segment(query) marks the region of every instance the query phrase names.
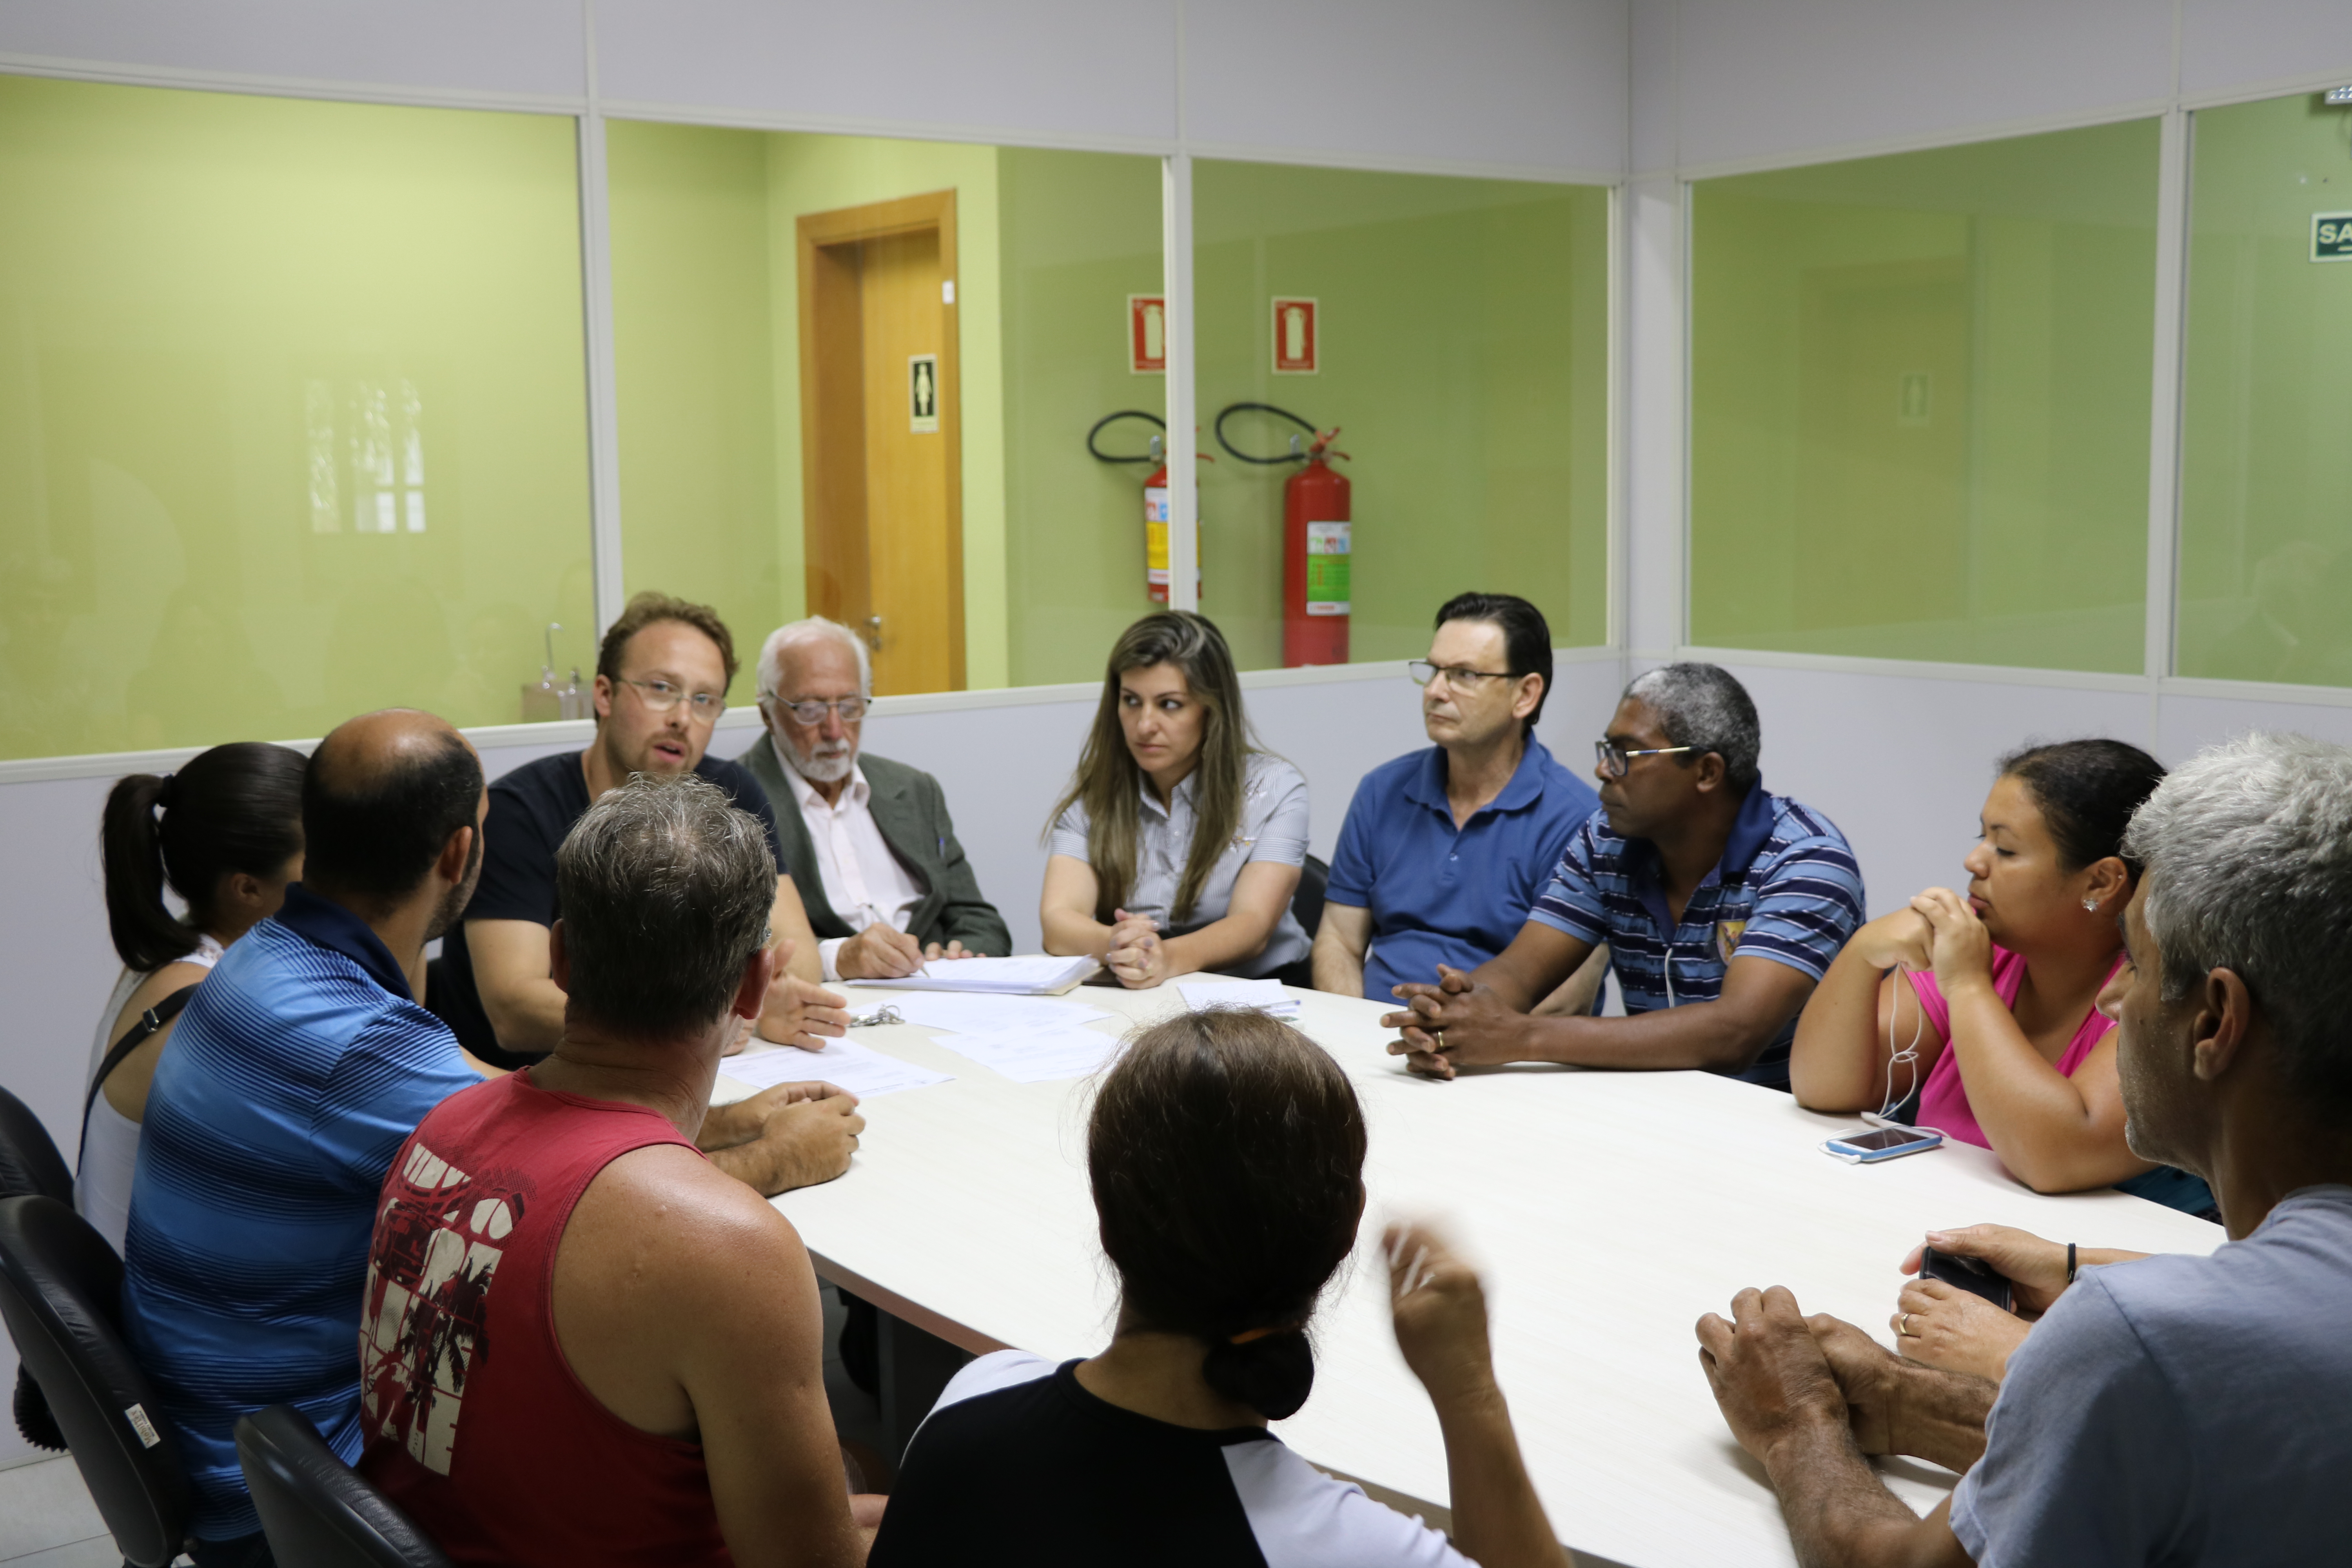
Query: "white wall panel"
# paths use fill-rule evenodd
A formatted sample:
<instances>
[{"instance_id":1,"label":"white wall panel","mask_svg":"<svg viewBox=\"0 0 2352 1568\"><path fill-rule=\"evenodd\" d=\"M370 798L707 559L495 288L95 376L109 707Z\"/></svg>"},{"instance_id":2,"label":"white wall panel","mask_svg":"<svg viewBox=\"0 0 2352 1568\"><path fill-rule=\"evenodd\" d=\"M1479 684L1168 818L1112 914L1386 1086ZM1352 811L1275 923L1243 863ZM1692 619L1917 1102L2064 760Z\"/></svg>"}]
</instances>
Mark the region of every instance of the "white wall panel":
<instances>
[{"instance_id":1,"label":"white wall panel","mask_svg":"<svg viewBox=\"0 0 2352 1568\"><path fill-rule=\"evenodd\" d=\"M2315 73L2332 71L2352 82L2352 7L2338 0L2183 0L2181 20L2181 91L2190 95L2247 88L2286 79L2308 79Z\"/></svg>"},{"instance_id":2,"label":"white wall panel","mask_svg":"<svg viewBox=\"0 0 2352 1568\"><path fill-rule=\"evenodd\" d=\"M226 76L579 99L585 89L581 11L574 0L502 0L492 5L449 0L345 0L328 5L310 0L238 0L233 4L192 4L175 0L13 0L0 10L0 53Z\"/></svg>"},{"instance_id":3,"label":"white wall panel","mask_svg":"<svg viewBox=\"0 0 2352 1568\"><path fill-rule=\"evenodd\" d=\"M1687 168L2095 112L2168 98L2172 91L2172 7L2169 0L1979 0L1962 5L1941 0L1671 0L1678 19L1675 47L1680 158Z\"/></svg>"},{"instance_id":4,"label":"white wall panel","mask_svg":"<svg viewBox=\"0 0 2352 1568\"><path fill-rule=\"evenodd\" d=\"M1448 5L1410 4L1349 5L1341 0L1288 0L1277 8L1257 0L1186 0L1186 134L1196 142L1529 167L1615 172L1624 165L1627 111L1627 0L1458 0Z\"/></svg>"},{"instance_id":5,"label":"white wall panel","mask_svg":"<svg viewBox=\"0 0 2352 1568\"><path fill-rule=\"evenodd\" d=\"M1175 133L1175 13L1171 0L1027 0L1020 5L975 5L953 0L874 0L855 5L792 0L596 0L596 45L603 96L609 100L738 110L794 118L934 126L981 133L1022 130L1047 137L1171 138Z\"/></svg>"},{"instance_id":6,"label":"white wall panel","mask_svg":"<svg viewBox=\"0 0 2352 1568\"><path fill-rule=\"evenodd\" d=\"M2252 730L2292 731L2340 744L2352 745L2352 706L2168 695L2163 700L2156 753L2168 765L2176 765L2197 749Z\"/></svg>"}]
</instances>

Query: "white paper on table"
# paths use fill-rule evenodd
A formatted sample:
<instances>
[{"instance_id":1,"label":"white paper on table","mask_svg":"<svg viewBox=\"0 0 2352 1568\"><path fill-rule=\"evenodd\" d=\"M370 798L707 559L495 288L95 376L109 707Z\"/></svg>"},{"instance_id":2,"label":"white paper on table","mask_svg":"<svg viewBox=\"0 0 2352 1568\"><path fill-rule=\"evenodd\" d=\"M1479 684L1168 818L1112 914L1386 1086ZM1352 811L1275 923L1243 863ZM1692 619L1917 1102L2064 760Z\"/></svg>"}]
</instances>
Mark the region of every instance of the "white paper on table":
<instances>
[{"instance_id":1,"label":"white paper on table","mask_svg":"<svg viewBox=\"0 0 2352 1568\"><path fill-rule=\"evenodd\" d=\"M1086 1027L1066 1026L1045 1029L1017 1029L954 1035L937 1043L965 1056L1017 1082L1034 1083L1087 1076L1107 1065L1124 1046L1121 1037Z\"/></svg>"},{"instance_id":2,"label":"white paper on table","mask_svg":"<svg viewBox=\"0 0 2352 1568\"><path fill-rule=\"evenodd\" d=\"M1062 991L1097 967L1092 958L1034 954L1031 955L930 960L913 975L891 979L855 979L842 984L940 992L970 992L1035 995Z\"/></svg>"},{"instance_id":3,"label":"white paper on table","mask_svg":"<svg viewBox=\"0 0 2352 1568\"><path fill-rule=\"evenodd\" d=\"M952 1080L953 1076L910 1064L844 1038L830 1040L820 1052L785 1047L721 1059L720 1074L757 1090L785 1082L824 1080L864 1099Z\"/></svg>"},{"instance_id":4,"label":"white paper on table","mask_svg":"<svg viewBox=\"0 0 2352 1568\"><path fill-rule=\"evenodd\" d=\"M1048 1029L1083 1025L1112 1016L1100 1009L1055 998L1006 995L982 993L932 992L899 997L889 1004L906 1023L921 1027L957 1033L993 1032L1014 1029Z\"/></svg>"},{"instance_id":5,"label":"white paper on table","mask_svg":"<svg viewBox=\"0 0 2352 1568\"><path fill-rule=\"evenodd\" d=\"M1190 1010L1198 1011L1213 1006L1257 1008L1277 1017L1296 1017L1300 1014L1300 999L1287 994L1280 982L1269 979L1248 981L1181 982L1178 986Z\"/></svg>"}]
</instances>

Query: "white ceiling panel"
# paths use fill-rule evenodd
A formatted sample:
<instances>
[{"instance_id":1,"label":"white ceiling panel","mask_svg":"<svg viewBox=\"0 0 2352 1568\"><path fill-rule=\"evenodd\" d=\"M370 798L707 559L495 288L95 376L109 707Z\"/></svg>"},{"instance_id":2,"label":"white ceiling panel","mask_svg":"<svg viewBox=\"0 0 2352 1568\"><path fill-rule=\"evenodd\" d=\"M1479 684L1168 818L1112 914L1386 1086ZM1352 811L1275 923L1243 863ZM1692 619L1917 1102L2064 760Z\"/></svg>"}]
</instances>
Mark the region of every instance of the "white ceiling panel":
<instances>
[{"instance_id":1,"label":"white ceiling panel","mask_svg":"<svg viewBox=\"0 0 2352 1568\"><path fill-rule=\"evenodd\" d=\"M1643 0L1669 5L1678 17L1675 45L1680 161L1686 167L1737 163L2081 116L2168 98L2172 92L2171 0L1972 0L1967 5L1943 0Z\"/></svg>"},{"instance_id":2,"label":"white ceiling panel","mask_svg":"<svg viewBox=\"0 0 2352 1568\"><path fill-rule=\"evenodd\" d=\"M867 0L853 5L798 0L597 0L597 51L603 96L624 102L974 133L1019 131L1048 139L1171 138L1176 133L1173 0L1024 0L1018 5L981 5L951 0Z\"/></svg>"},{"instance_id":3,"label":"white ceiling panel","mask_svg":"<svg viewBox=\"0 0 2352 1568\"><path fill-rule=\"evenodd\" d=\"M342 84L396 91L403 89L579 99L584 89L582 18L576 0L500 0L495 5L456 0L243 0L199 5L178 0L11 0L0 8L0 54L242 79Z\"/></svg>"},{"instance_id":4,"label":"white ceiling panel","mask_svg":"<svg viewBox=\"0 0 2352 1568\"><path fill-rule=\"evenodd\" d=\"M2185 0L2182 16L2181 87L2186 95L2241 89L2334 70L2352 82L2352 5L2343 0Z\"/></svg>"},{"instance_id":5,"label":"white ceiling panel","mask_svg":"<svg viewBox=\"0 0 2352 1568\"><path fill-rule=\"evenodd\" d=\"M1360 159L1386 158L1613 173L1623 168L1627 121L1627 6L1624 0L1455 0L1444 6L1402 1L1286 0L1277 8L1252 0L1189 0L1185 7L1187 136L1197 142Z\"/></svg>"}]
</instances>

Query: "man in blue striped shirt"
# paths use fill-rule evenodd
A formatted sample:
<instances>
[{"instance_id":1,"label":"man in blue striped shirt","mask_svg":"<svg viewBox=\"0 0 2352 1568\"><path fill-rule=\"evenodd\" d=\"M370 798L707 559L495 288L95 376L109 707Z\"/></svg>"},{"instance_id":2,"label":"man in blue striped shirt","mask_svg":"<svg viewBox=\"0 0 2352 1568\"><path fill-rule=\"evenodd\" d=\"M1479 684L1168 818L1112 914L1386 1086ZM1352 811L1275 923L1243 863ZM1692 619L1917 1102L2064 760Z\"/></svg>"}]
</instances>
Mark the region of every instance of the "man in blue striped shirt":
<instances>
[{"instance_id":1,"label":"man in blue striped shirt","mask_svg":"<svg viewBox=\"0 0 2352 1568\"><path fill-rule=\"evenodd\" d=\"M1389 1047L1418 1073L1450 1079L1460 1066L1536 1060L1599 1068L1709 1070L1785 1090L1795 1022L1813 987L1864 915L1863 879L1849 845L1823 815L1763 789L1758 766L1761 730L1749 695L1727 670L1686 662L1650 670L1628 686L1598 752L1601 810L1579 828L1517 936L1500 956L1469 973L1442 968L1440 984L1401 986L1410 1008L1383 1018L1404 1037ZM1623 995L1626 1017L1529 1016L1529 1011L1605 942Z\"/></svg>"},{"instance_id":2,"label":"man in blue striped shirt","mask_svg":"<svg viewBox=\"0 0 2352 1568\"><path fill-rule=\"evenodd\" d=\"M376 1199L391 1159L427 1110L448 1094L480 1081L446 1026L419 1004L425 943L457 917L478 876L486 795L478 757L457 731L428 714L395 710L352 720L330 735L309 763L303 786L304 880L289 888L283 910L235 945L182 1016L152 1082L133 1181L122 1303L125 1330L180 1443L197 1497L192 1525L198 1568L242 1568L269 1561L235 1453L233 1427L240 1415L282 1401L298 1407L347 1460L361 1449L357 1332Z\"/></svg>"}]
</instances>

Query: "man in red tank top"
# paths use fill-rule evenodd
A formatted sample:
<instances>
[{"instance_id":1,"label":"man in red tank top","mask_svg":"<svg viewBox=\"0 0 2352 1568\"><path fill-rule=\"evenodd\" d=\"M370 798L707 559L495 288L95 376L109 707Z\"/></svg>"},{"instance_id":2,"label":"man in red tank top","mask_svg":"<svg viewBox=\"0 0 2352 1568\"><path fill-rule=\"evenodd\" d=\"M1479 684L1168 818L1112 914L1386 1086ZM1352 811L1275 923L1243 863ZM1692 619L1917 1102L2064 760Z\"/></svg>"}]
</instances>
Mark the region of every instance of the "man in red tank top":
<instances>
[{"instance_id":1,"label":"man in red tank top","mask_svg":"<svg viewBox=\"0 0 2352 1568\"><path fill-rule=\"evenodd\" d=\"M714 1168L696 1147L721 1053L742 1018L755 1018L783 959L765 944L776 872L760 825L704 780L634 778L581 817L557 855L563 919L551 930L553 976L569 995L564 1037L549 1058L448 1099L427 1116L397 1156L380 1199L360 1336L366 1450L359 1468L460 1563L840 1565L862 1563L883 1500L849 1497L823 1384L821 1311L811 1262L791 1224L748 1186ZM771 1091L759 1115L828 1087L791 1084Z\"/></svg>"}]
</instances>

